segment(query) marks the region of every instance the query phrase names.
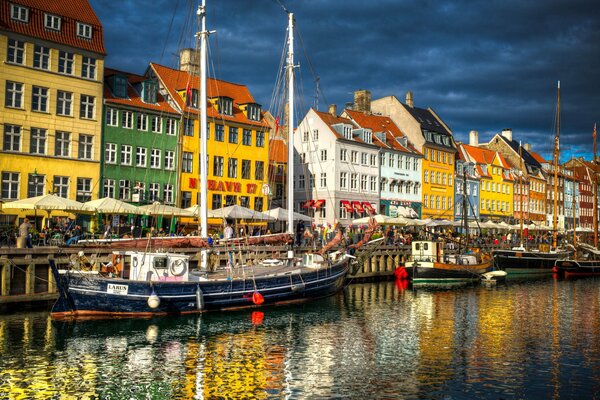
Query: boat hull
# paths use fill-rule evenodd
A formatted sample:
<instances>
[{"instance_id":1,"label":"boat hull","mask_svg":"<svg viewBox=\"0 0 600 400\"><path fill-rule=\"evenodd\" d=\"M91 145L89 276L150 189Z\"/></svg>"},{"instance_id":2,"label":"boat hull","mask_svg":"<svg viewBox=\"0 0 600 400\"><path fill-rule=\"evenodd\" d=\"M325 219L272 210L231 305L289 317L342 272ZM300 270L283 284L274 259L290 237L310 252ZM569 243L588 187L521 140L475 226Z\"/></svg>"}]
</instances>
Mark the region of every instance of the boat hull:
<instances>
[{"instance_id":1,"label":"boat hull","mask_svg":"<svg viewBox=\"0 0 600 400\"><path fill-rule=\"evenodd\" d=\"M571 276L600 276L600 260L579 260L567 259L565 260L560 260L556 261L554 271L558 273L558 274L562 274L566 277Z\"/></svg>"},{"instance_id":2,"label":"boat hull","mask_svg":"<svg viewBox=\"0 0 600 400\"><path fill-rule=\"evenodd\" d=\"M444 283L467 282L473 282L481 280L481 274L492 270L492 262L489 261L481 264L467 265L448 264L444 263L426 262L417 262L409 263L404 266L410 280L414 283Z\"/></svg>"},{"instance_id":3,"label":"boat hull","mask_svg":"<svg viewBox=\"0 0 600 400\"><path fill-rule=\"evenodd\" d=\"M242 279L227 279L178 282L162 282L138 281L94 275L74 273L60 273L52 260L51 267L56 280L59 297L51 312L53 318L61 318L105 316L149 316L165 314L196 313L213 310L236 309L261 305L276 304L310 300L331 295L342 289L349 267L349 259L345 258L329 267L293 273ZM153 295L159 299L157 306L156 299Z\"/></svg>"},{"instance_id":4,"label":"boat hull","mask_svg":"<svg viewBox=\"0 0 600 400\"><path fill-rule=\"evenodd\" d=\"M493 253L494 261L496 268L502 270L506 271L509 275L520 274L552 273L556 261L568 257L570 253L566 252L537 252L527 251L505 250L495 250Z\"/></svg>"}]
</instances>

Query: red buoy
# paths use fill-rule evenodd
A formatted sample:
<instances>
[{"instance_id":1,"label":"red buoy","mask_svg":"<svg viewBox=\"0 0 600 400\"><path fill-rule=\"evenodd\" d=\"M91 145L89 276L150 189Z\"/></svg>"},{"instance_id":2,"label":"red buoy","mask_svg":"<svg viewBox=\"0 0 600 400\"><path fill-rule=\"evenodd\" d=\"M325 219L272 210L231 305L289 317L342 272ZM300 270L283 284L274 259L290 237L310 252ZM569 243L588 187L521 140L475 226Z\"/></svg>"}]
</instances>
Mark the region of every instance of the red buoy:
<instances>
[{"instance_id":1,"label":"red buoy","mask_svg":"<svg viewBox=\"0 0 600 400\"><path fill-rule=\"evenodd\" d=\"M264 301L264 299L262 295L257 291L255 291L252 296L252 300L255 305L259 305L263 303Z\"/></svg>"},{"instance_id":2,"label":"red buoy","mask_svg":"<svg viewBox=\"0 0 600 400\"><path fill-rule=\"evenodd\" d=\"M554 266L552 270L553 270L554 273L558 273L559 271L558 267L556 266Z\"/></svg>"},{"instance_id":3,"label":"red buoy","mask_svg":"<svg viewBox=\"0 0 600 400\"><path fill-rule=\"evenodd\" d=\"M404 266L403 266L396 268L394 272L398 280L405 280L407 279L409 275Z\"/></svg>"}]
</instances>

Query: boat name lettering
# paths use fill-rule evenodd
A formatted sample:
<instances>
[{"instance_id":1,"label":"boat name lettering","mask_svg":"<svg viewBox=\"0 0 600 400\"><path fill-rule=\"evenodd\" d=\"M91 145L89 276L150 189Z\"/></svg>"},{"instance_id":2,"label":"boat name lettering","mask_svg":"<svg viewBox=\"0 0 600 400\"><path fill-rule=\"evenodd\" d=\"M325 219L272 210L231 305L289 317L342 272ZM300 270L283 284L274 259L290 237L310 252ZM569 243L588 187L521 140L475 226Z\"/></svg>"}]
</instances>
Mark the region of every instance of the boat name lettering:
<instances>
[{"instance_id":1,"label":"boat name lettering","mask_svg":"<svg viewBox=\"0 0 600 400\"><path fill-rule=\"evenodd\" d=\"M107 287L107 293L111 294L126 295L128 294L128 285L113 284L109 283Z\"/></svg>"}]
</instances>

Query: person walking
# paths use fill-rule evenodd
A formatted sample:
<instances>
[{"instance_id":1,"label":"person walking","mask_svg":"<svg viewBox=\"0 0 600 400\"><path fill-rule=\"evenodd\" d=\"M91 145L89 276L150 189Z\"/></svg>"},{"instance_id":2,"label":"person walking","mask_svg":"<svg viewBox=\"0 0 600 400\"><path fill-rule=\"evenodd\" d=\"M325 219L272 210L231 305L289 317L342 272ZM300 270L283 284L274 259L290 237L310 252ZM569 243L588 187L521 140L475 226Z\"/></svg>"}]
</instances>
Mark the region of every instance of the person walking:
<instances>
[{"instance_id":1,"label":"person walking","mask_svg":"<svg viewBox=\"0 0 600 400\"><path fill-rule=\"evenodd\" d=\"M19 237L21 238L25 238L25 243L27 248L33 248L31 238L29 231L32 227L32 224L30 223L28 218L25 218L23 222L19 227Z\"/></svg>"}]
</instances>

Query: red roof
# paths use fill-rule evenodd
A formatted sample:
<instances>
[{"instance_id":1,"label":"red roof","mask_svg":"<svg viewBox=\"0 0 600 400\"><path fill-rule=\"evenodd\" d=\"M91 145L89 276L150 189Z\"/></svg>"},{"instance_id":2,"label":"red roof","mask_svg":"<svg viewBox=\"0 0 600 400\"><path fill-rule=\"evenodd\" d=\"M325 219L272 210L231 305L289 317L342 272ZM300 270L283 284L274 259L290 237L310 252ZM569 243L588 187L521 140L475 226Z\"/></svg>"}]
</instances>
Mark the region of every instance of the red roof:
<instances>
[{"instance_id":1,"label":"red roof","mask_svg":"<svg viewBox=\"0 0 600 400\"><path fill-rule=\"evenodd\" d=\"M226 97L233 99L233 116L221 115L209 101L207 103L207 116L224 120L247 124L263 126L269 128L263 116L260 121L249 120L239 106L243 104L256 103L254 99L245 85L233 83L215 79L207 78L207 98ZM197 109L186 106L184 98L178 93L185 92L188 86L193 90L199 90L199 79L188 72L170 68L154 63L150 63L150 67L155 73L168 91L172 98L185 113L198 113Z\"/></svg>"},{"instance_id":2,"label":"red roof","mask_svg":"<svg viewBox=\"0 0 600 400\"><path fill-rule=\"evenodd\" d=\"M109 68L104 68L104 96L106 104L116 104L139 108L143 108L168 113L178 114L177 110L172 108L160 93L157 93L156 98L156 103L152 104L143 102L141 96L132 85L149 79L148 78L140 75L116 70ZM128 88L128 98L122 98L114 97L110 89L107 77L109 77L116 74L123 75L127 77L129 83Z\"/></svg>"},{"instance_id":3,"label":"red roof","mask_svg":"<svg viewBox=\"0 0 600 400\"><path fill-rule=\"evenodd\" d=\"M287 163L288 157L287 153L288 149L285 141L280 139L271 139L269 143L269 161L277 163Z\"/></svg>"},{"instance_id":4,"label":"red roof","mask_svg":"<svg viewBox=\"0 0 600 400\"><path fill-rule=\"evenodd\" d=\"M70 0L66 1L52 0L13 0L9 1L2 1L0 16L0 30L12 31L22 35L36 38L105 55L106 53L104 46L103 30L100 22L87 0ZM10 4L17 4L28 8L28 22L22 22L11 19ZM52 14L61 17L61 23L60 32L45 28L44 13ZM88 39L77 36L77 21L92 26L92 38Z\"/></svg>"},{"instance_id":5,"label":"red roof","mask_svg":"<svg viewBox=\"0 0 600 400\"><path fill-rule=\"evenodd\" d=\"M494 151L479 147L471 146L466 144L462 144L465 152L478 164L486 164L491 165L495 157L496 152Z\"/></svg>"},{"instance_id":6,"label":"red roof","mask_svg":"<svg viewBox=\"0 0 600 400\"><path fill-rule=\"evenodd\" d=\"M322 112L314 109L312 109L323 121L325 123L330 127L332 132L337 138L344 139L344 136L339 133L331 126L339 124L346 124L354 126L352 120L339 116L335 116L331 114L326 112ZM364 141L357 137L353 140L359 143L365 143Z\"/></svg>"},{"instance_id":7,"label":"red roof","mask_svg":"<svg viewBox=\"0 0 600 400\"><path fill-rule=\"evenodd\" d=\"M537 153L533 151L530 150L528 151L534 159L540 163L548 163L548 161L546 160Z\"/></svg>"}]
</instances>

